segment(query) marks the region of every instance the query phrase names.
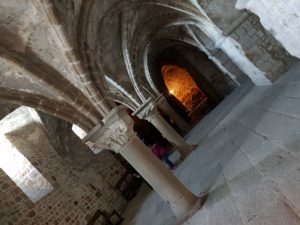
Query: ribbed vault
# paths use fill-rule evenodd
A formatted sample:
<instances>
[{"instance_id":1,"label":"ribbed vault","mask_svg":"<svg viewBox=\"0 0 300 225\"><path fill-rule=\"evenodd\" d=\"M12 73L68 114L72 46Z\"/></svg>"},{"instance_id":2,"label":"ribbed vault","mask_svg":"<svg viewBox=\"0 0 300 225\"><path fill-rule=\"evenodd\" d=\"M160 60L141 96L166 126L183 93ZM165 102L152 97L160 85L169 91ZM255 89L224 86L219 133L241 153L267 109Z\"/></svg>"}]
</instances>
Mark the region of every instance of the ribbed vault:
<instances>
[{"instance_id":1,"label":"ribbed vault","mask_svg":"<svg viewBox=\"0 0 300 225\"><path fill-rule=\"evenodd\" d=\"M109 112L116 102L125 105L133 111L137 109L149 98L155 98L160 95L159 83L150 70L153 63L153 50L167 48L170 41L174 44L181 42L191 45L198 46L187 25L194 24L209 20L195 1L172 1L168 0L152 1L139 0L111 1L48 0L24 1L20 5L14 4L7 0L0 2L1 9L9 11L9 15L4 13L0 15L0 20L4 25L0 27L9 38L4 38L0 40L2 71L9 67L13 76L1 75L2 87L26 92L68 105L86 117L94 124L99 124L103 116ZM14 14L14 19L7 23L7 17ZM23 23L25 17L27 22Z\"/></svg>"}]
</instances>

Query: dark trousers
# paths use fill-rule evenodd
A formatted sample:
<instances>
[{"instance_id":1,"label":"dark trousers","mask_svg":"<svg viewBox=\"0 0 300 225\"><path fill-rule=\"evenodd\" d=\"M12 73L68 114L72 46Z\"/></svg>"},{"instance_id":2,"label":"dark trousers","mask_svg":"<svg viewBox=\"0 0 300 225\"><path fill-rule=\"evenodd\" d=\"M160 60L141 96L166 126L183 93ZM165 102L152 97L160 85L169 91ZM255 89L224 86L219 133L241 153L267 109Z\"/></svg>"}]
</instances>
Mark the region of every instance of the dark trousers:
<instances>
[{"instance_id":1,"label":"dark trousers","mask_svg":"<svg viewBox=\"0 0 300 225\"><path fill-rule=\"evenodd\" d=\"M175 167L175 165L170 161L168 157L170 156L167 154L165 154L162 159L168 166L170 169L174 169Z\"/></svg>"}]
</instances>

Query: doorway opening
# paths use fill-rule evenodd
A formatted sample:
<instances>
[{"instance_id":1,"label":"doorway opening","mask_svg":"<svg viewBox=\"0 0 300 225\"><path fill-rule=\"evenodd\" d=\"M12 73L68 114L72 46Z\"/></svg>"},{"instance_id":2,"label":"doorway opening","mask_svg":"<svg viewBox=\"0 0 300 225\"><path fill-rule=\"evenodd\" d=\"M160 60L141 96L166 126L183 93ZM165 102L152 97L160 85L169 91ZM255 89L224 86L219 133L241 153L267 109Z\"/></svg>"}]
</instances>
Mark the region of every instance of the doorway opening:
<instances>
[{"instance_id":1,"label":"doorway opening","mask_svg":"<svg viewBox=\"0 0 300 225\"><path fill-rule=\"evenodd\" d=\"M200 108L206 105L208 99L204 92L200 88L186 69L173 64L167 64L163 65L161 71L163 78L165 84L169 94L174 96L185 108L188 113L188 116L190 116Z\"/></svg>"},{"instance_id":2,"label":"doorway opening","mask_svg":"<svg viewBox=\"0 0 300 225\"><path fill-rule=\"evenodd\" d=\"M154 74L153 79L160 92L164 94L168 102L181 117L192 126L196 124L215 107L238 86L212 62L205 53L194 47L184 44L173 44L165 48L162 48L153 55L153 61L150 61L150 70Z\"/></svg>"}]
</instances>

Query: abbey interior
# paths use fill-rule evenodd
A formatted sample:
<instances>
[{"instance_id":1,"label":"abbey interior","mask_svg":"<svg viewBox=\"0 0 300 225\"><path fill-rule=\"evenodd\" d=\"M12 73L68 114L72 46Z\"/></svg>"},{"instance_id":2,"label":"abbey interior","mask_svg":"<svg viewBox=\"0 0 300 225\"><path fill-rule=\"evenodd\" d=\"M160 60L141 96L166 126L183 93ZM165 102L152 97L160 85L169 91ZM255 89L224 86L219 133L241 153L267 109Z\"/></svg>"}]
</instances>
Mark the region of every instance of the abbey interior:
<instances>
[{"instance_id":1,"label":"abbey interior","mask_svg":"<svg viewBox=\"0 0 300 225\"><path fill-rule=\"evenodd\" d=\"M278 0L50 0L0 0L0 225L251 225L300 225L300 1ZM159 146L162 155L153 154L153 146Z\"/></svg>"}]
</instances>

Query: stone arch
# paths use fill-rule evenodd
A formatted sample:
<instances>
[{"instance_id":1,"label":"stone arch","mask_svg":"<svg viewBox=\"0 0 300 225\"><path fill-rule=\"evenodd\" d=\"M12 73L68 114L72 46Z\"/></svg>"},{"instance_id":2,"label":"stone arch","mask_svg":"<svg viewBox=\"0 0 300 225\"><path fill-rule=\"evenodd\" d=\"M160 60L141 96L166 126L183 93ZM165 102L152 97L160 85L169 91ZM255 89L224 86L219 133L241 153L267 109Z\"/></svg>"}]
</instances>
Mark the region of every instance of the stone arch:
<instances>
[{"instance_id":1,"label":"stone arch","mask_svg":"<svg viewBox=\"0 0 300 225\"><path fill-rule=\"evenodd\" d=\"M149 1L135 2L136 1L129 2L127 1L125 5L125 2L117 2L112 5L107 11L103 13L103 17L98 21L97 28L98 30L102 30L103 27L107 27L109 22L111 21L111 18L115 18L114 14L115 15L117 15L123 12L123 10L137 5L140 6L146 6L150 4L153 5L160 7L166 7L172 10L178 11L178 12L182 13L182 11L190 11L192 7L187 4L182 3L178 3L173 6L173 3L169 5L167 4L159 4L156 2L147 2ZM94 74L92 74L92 78L96 84L98 88L99 88L102 83L103 78L100 79L99 76L104 76L103 70L101 73L101 65L98 65L94 64L94 70L94 71L99 69L100 73L97 76L94 72ZM101 57L99 57L99 50L101 55L101 48L92 48L92 45L90 49L88 50L94 52L95 58L100 58L101 60ZM177 10L178 6L179 7L185 8L184 7L179 5L185 5L186 9L182 10ZM92 26L91 23L82 23L87 25L86 27ZM100 38L102 32L100 32L98 37L97 40L101 40L101 36ZM132 82L135 83L135 79L131 79ZM125 50L126 50L126 43L128 42L124 42L125 46ZM194 14L198 11L194 9ZM126 57L126 51L123 51L125 55ZM95 1L91 3L89 4L94 4L95 2ZM94 63L90 63L91 66ZM88 44L87 42L84 44ZM142 97L144 96L139 95ZM99 68L95 69L97 67Z\"/></svg>"},{"instance_id":2,"label":"stone arch","mask_svg":"<svg viewBox=\"0 0 300 225\"><path fill-rule=\"evenodd\" d=\"M185 107L187 111L191 114L195 111L197 107L207 100L207 96L203 92L186 69L177 65L165 63L161 68L161 72L166 88L170 95L172 95ZM197 101L192 100L198 100Z\"/></svg>"},{"instance_id":3,"label":"stone arch","mask_svg":"<svg viewBox=\"0 0 300 225\"><path fill-rule=\"evenodd\" d=\"M71 106L63 102L56 101L37 94L33 94L22 91L19 91L1 88L0 91L0 100L4 102L19 105L24 105L46 113L60 118L69 122L77 125L83 129L83 130L88 131L93 128L96 124L92 122L89 118L79 112Z\"/></svg>"},{"instance_id":4,"label":"stone arch","mask_svg":"<svg viewBox=\"0 0 300 225\"><path fill-rule=\"evenodd\" d=\"M186 69L201 91L208 97L208 101L205 102L206 106L203 105L204 112L220 103L224 98L234 90L237 86L235 82L223 73L209 58L205 53L201 51L194 45L179 41L164 39L166 40L160 40L157 44L162 46L161 48L153 47L158 51L149 52L149 57L152 59L148 61L148 72L151 76L150 78L158 92L162 94L167 98L169 103L184 117L188 120L188 113L181 103L176 101L170 94L163 79L161 70L164 65L172 65ZM195 102L198 99L194 99Z\"/></svg>"},{"instance_id":5,"label":"stone arch","mask_svg":"<svg viewBox=\"0 0 300 225\"><path fill-rule=\"evenodd\" d=\"M201 39L197 38L193 32L193 28L189 29L190 37L193 40L188 42L192 42L199 48L208 55L208 56L218 67L238 85L246 79L244 75L246 74L254 83L259 84L269 84L270 82L260 70L247 58L242 50L240 45L232 39L229 39L222 36L221 32L212 22L207 19L202 21L203 22L202 26L198 21L188 19L180 21L176 21L170 24L167 24L162 30L175 25L179 26L180 25L190 28L189 26L193 26L200 31L205 26L206 22L210 24L203 33L212 43L212 51L216 51L216 48L223 52L223 60L230 61L229 69L234 67L234 73L225 67L220 60L216 59L203 43L201 43ZM148 53L151 43L155 41L159 33L159 29L158 31L152 33L153 38L147 40L142 43L134 43L133 46L141 52L136 53L140 55L136 57L136 65L143 63L145 68L136 69L137 73L143 73L152 89L152 90L156 95L158 93L157 89L154 85L151 79L147 62L149 59ZM235 54L227 54L232 50L230 49L234 49ZM169 38L170 39L179 39L178 36ZM240 79L236 78L236 74L240 76ZM215 34L218 38L212 38ZM184 38L186 43L188 38Z\"/></svg>"}]
</instances>

